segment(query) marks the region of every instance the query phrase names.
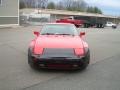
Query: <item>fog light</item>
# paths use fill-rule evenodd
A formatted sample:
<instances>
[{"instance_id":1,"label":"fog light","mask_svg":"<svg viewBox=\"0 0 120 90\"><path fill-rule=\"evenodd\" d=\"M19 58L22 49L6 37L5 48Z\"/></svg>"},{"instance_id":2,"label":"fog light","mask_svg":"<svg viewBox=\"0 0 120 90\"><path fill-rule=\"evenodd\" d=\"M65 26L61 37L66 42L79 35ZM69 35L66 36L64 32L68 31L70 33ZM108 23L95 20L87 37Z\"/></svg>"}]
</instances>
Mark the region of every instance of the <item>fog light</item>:
<instances>
[{"instance_id":1,"label":"fog light","mask_svg":"<svg viewBox=\"0 0 120 90\"><path fill-rule=\"evenodd\" d=\"M73 67L78 67L78 65L74 64Z\"/></svg>"},{"instance_id":2,"label":"fog light","mask_svg":"<svg viewBox=\"0 0 120 90\"><path fill-rule=\"evenodd\" d=\"M44 64L40 64L39 66L44 67L45 65Z\"/></svg>"}]
</instances>

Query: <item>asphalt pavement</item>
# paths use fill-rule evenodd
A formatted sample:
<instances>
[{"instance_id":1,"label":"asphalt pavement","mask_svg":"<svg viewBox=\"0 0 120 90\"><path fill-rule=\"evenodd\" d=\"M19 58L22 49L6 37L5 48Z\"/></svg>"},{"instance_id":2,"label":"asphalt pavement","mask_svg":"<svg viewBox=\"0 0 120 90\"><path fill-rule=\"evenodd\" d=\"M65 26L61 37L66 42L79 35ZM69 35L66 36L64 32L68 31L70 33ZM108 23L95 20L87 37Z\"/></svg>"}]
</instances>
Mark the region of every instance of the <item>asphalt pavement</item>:
<instances>
[{"instance_id":1,"label":"asphalt pavement","mask_svg":"<svg viewBox=\"0 0 120 90\"><path fill-rule=\"evenodd\" d=\"M30 26L26 27L5 28L0 29L0 90L120 90L120 38L120 28L115 29L107 28L102 29L92 28L81 28L77 30L80 32L85 31L86 35L83 39L88 42L90 48L91 54L91 59L90 64L86 70L82 71L65 71L59 70L61 71L53 70L34 70L30 68L27 62L27 51L30 40L32 40L35 36L33 35L33 31L39 31L41 27L37 26Z\"/></svg>"}]
</instances>

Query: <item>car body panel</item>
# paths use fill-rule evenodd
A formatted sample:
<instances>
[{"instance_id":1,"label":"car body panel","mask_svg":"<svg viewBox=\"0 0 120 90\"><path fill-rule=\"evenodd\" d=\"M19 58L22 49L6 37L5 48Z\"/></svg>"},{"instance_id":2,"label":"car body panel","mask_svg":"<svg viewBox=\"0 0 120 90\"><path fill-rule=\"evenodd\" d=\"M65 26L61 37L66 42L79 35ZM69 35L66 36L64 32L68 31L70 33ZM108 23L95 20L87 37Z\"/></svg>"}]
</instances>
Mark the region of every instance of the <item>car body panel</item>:
<instances>
[{"instance_id":1,"label":"car body panel","mask_svg":"<svg viewBox=\"0 0 120 90\"><path fill-rule=\"evenodd\" d=\"M107 27L118 26L116 24L111 22L107 22L106 25Z\"/></svg>"},{"instance_id":2,"label":"car body panel","mask_svg":"<svg viewBox=\"0 0 120 90\"><path fill-rule=\"evenodd\" d=\"M83 20L79 20L67 19L59 19L61 20L56 20L56 23L69 23L73 24L77 27L79 27L83 25L84 23L84 21Z\"/></svg>"},{"instance_id":3,"label":"car body panel","mask_svg":"<svg viewBox=\"0 0 120 90\"><path fill-rule=\"evenodd\" d=\"M40 54L42 49L47 48L82 48L83 50L83 44L81 38L78 36L67 36L61 35L63 36L55 35L43 35L39 36L36 40L34 48L34 53L36 54Z\"/></svg>"}]
</instances>

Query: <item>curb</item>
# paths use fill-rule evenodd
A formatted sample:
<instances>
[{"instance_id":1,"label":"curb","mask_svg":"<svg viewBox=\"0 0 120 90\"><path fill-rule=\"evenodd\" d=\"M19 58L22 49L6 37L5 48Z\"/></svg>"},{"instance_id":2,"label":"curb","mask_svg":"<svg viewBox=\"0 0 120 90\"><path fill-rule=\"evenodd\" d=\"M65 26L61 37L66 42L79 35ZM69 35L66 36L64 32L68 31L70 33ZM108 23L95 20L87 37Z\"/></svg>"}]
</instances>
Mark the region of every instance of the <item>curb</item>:
<instances>
[{"instance_id":1,"label":"curb","mask_svg":"<svg viewBox=\"0 0 120 90\"><path fill-rule=\"evenodd\" d=\"M0 29L7 29L16 28L20 28L22 26L17 25L9 26L5 25L7 26L0 26Z\"/></svg>"}]
</instances>

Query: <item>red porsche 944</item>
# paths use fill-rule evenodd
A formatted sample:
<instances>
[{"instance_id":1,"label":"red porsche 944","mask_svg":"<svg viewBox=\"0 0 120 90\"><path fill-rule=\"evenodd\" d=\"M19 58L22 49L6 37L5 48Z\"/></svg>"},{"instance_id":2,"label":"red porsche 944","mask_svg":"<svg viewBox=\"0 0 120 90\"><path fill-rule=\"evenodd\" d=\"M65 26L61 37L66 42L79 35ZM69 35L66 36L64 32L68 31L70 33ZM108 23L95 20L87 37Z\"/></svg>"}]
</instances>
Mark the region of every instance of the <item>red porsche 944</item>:
<instances>
[{"instance_id":1,"label":"red porsche 944","mask_svg":"<svg viewBox=\"0 0 120 90\"><path fill-rule=\"evenodd\" d=\"M88 45L82 38L85 34L85 32L80 32L80 35L78 32L76 28L73 24L57 23L53 23L49 24L45 24L40 32L34 32L34 33L36 36L37 37L33 40L31 42L29 46L28 53L28 62L30 65L31 66L35 68L38 67L42 68L55 69L85 69L88 65L90 61L90 51Z\"/></svg>"}]
</instances>

